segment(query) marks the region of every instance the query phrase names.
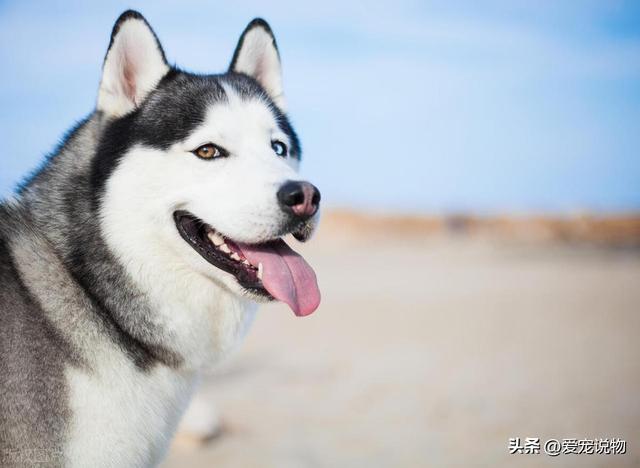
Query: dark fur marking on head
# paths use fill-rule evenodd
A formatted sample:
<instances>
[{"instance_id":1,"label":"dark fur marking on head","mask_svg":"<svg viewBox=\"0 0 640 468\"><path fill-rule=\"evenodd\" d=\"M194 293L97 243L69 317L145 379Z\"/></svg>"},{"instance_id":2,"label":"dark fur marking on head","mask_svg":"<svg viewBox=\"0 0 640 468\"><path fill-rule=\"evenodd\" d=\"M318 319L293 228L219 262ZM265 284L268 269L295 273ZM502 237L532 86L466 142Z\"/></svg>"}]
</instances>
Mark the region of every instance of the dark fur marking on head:
<instances>
[{"instance_id":1,"label":"dark fur marking on head","mask_svg":"<svg viewBox=\"0 0 640 468\"><path fill-rule=\"evenodd\" d=\"M185 72L172 68L140 106L130 113L109 123L101 136L91 175L93 206L97 211L107 180L127 150L137 144L159 149L166 150L176 143L186 138L199 125L203 123L208 109L217 102L224 102L227 98L221 83L229 84L243 99L260 99L269 107L280 129L290 138L290 156L296 159L301 158L301 149L299 140L287 117L275 104L256 80L246 75L232 72L221 75L198 75Z\"/></svg>"},{"instance_id":2,"label":"dark fur marking on head","mask_svg":"<svg viewBox=\"0 0 640 468\"><path fill-rule=\"evenodd\" d=\"M93 187L94 208L97 208L98 201L102 194L106 181L113 171L126 151L136 144L166 150L173 144L184 139L199 125L204 121L208 107L216 102L226 100L226 95L219 83L216 75L198 75L188 74L172 68L162 79L158 85L138 108L126 115L109 123L101 136L91 175L91 183Z\"/></svg>"}]
</instances>

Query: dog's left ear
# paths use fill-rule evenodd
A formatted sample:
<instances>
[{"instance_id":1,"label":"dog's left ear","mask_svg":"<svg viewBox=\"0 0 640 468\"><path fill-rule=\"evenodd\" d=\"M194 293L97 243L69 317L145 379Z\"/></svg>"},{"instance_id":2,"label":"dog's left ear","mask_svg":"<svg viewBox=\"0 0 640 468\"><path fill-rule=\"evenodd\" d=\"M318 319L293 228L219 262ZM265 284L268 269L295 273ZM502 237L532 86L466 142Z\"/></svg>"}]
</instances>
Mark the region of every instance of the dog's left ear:
<instances>
[{"instance_id":1,"label":"dog's left ear","mask_svg":"<svg viewBox=\"0 0 640 468\"><path fill-rule=\"evenodd\" d=\"M255 79L265 90L277 106L282 110L286 110L286 104L282 84L281 64L275 38L267 22L259 17L250 22L242 34L235 50L229 71L245 74Z\"/></svg>"},{"instance_id":2,"label":"dog's left ear","mask_svg":"<svg viewBox=\"0 0 640 468\"><path fill-rule=\"evenodd\" d=\"M128 10L119 17L113 28L110 43L103 66L103 72L98 95L97 109L110 117L120 117L135 109L157 85L163 76L169 71L164 52L155 34L143 16L138 11Z\"/></svg>"}]
</instances>

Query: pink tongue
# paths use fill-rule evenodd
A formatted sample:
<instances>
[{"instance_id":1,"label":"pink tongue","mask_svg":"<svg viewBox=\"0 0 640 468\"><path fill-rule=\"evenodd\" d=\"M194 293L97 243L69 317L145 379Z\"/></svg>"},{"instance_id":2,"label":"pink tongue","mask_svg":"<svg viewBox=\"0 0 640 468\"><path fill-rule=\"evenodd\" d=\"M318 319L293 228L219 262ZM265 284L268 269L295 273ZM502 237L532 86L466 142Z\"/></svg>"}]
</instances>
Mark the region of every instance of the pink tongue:
<instances>
[{"instance_id":1,"label":"pink tongue","mask_svg":"<svg viewBox=\"0 0 640 468\"><path fill-rule=\"evenodd\" d=\"M263 267L262 282L266 290L275 298L288 304L297 316L307 316L316 310L320 302L320 295L314 271L302 257L294 251L283 240L279 240L259 245L237 244L245 258L253 265L257 267L260 262Z\"/></svg>"}]
</instances>

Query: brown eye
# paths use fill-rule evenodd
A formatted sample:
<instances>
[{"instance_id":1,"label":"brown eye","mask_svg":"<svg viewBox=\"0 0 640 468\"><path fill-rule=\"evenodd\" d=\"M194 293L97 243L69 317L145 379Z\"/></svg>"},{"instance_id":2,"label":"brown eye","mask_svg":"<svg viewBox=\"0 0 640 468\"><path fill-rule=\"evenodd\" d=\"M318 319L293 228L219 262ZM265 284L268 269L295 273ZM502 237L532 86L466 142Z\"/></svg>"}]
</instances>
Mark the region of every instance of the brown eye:
<instances>
[{"instance_id":1,"label":"brown eye","mask_svg":"<svg viewBox=\"0 0 640 468\"><path fill-rule=\"evenodd\" d=\"M202 159L212 159L227 156L226 151L222 149L211 143L209 143L199 147L192 152L197 156Z\"/></svg>"}]
</instances>

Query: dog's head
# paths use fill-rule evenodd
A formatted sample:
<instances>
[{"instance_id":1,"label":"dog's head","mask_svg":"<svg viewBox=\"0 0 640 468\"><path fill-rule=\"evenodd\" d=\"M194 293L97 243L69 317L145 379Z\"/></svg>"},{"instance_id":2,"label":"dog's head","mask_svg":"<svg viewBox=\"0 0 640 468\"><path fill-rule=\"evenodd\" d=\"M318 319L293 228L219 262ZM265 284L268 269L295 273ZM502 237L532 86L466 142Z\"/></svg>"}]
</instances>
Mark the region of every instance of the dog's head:
<instances>
[{"instance_id":1,"label":"dog's head","mask_svg":"<svg viewBox=\"0 0 640 468\"><path fill-rule=\"evenodd\" d=\"M279 55L273 34L267 23L259 19L252 21L242 34L227 73L215 75L200 75L184 72L168 64L158 39L140 13L128 11L115 24L104 64L97 109L105 123L92 171L93 182L98 188L95 202L100 212L101 224L109 243L123 262L129 264L160 255L177 270L186 269L194 271L236 294L258 300L278 299L288 303L297 315L307 315L317 308L320 298L313 271L305 261L285 244L281 237L291 234L302 242L308 239L317 223L320 195L318 188L296 176L301 153L298 139L286 115Z\"/></svg>"}]
</instances>

